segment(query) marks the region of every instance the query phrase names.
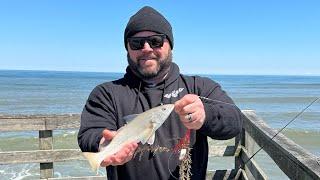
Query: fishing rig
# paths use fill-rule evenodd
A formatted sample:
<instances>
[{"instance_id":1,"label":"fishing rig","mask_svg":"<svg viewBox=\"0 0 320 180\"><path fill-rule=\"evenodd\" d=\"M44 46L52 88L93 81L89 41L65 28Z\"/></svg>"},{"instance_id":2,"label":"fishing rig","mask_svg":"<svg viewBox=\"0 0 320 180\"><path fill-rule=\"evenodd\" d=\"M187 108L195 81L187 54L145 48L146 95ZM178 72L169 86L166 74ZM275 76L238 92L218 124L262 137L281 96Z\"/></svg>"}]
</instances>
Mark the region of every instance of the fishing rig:
<instances>
[{"instance_id":1,"label":"fishing rig","mask_svg":"<svg viewBox=\"0 0 320 180\"><path fill-rule=\"evenodd\" d=\"M179 179L182 180L189 180L191 177L191 156L190 152L192 148L190 146L190 135L191 131L192 130L188 129L184 137L180 139L176 147L172 149L171 148L161 147L145 147L136 151L135 155L140 152L140 159L142 154L142 153L146 151L151 151L152 153L153 154L157 152L169 152L173 151L172 155L175 154L180 153L180 157L179 158L181 162L180 166L179 167ZM320 99L319 97L317 97L304 108L287 123L275 134L273 135L271 139L268 139L271 141L280 133L290 124L298 118L302 114L311 106ZM265 146L266 145L263 145L244 162L240 164L240 165L237 170L237 172L234 178L234 179L238 179L240 177L241 171L247 163L249 163L251 159L259 153ZM235 104L212 99L201 96L197 96L201 99L202 102L212 102L226 104L233 106L237 106ZM170 173L173 178L178 179L178 178L173 175L170 169L169 170ZM168 160L168 169L170 162L170 157ZM320 167L320 165L319 161L316 162L318 163Z\"/></svg>"},{"instance_id":2,"label":"fishing rig","mask_svg":"<svg viewBox=\"0 0 320 180\"><path fill-rule=\"evenodd\" d=\"M320 99L320 97L317 97L312 101L296 115L286 124L281 129L277 131L277 133L272 136L271 139L268 139L271 141L281 132L290 124L300 116L310 107L316 102ZM257 154L267 145L263 145L244 162L238 167L237 173L234 179L238 179L240 175L241 169L243 169L246 164ZM217 100L210 99L205 97L199 96L199 98L203 101L214 102L226 104L234 106L237 106L234 104L225 102ZM318 160L317 162L320 167L320 164Z\"/></svg>"}]
</instances>

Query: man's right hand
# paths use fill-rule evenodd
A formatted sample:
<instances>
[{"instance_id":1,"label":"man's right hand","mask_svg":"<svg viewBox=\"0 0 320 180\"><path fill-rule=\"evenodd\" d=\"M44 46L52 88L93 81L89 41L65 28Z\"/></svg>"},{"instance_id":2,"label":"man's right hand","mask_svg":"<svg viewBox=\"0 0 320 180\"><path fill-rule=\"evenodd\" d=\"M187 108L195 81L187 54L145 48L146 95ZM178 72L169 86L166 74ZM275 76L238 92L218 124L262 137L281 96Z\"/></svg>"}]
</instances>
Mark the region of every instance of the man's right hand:
<instances>
[{"instance_id":1,"label":"man's right hand","mask_svg":"<svg viewBox=\"0 0 320 180\"><path fill-rule=\"evenodd\" d=\"M134 153L138 146L138 143L136 142L132 142L126 144L116 153L110 156L105 158L100 165L104 167L105 166L113 165L112 166L122 165L131 160L134 154ZM114 131L111 131L107 129L106 129L102 132L103 136L100 142L100 144L102 144L105 142L103 141L111 141L116 134L118 132Z\"/></svg>"}]
</instances>

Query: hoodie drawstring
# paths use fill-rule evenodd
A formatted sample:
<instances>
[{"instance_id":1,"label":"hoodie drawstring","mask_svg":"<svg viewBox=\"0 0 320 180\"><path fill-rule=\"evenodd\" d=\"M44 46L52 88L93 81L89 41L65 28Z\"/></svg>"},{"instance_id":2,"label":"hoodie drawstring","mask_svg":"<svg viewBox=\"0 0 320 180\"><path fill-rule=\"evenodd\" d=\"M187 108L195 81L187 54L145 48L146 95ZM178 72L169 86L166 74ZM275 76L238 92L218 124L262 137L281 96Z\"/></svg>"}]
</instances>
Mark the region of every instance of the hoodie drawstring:
<instances>
[{"instance_id":1,"label":"hoodie drawstring","mask_svg":"<svg viewBox=\"0 0 320 180\"><path fill-rule=\"evenodd\" d=\"M166 80L164 80L164 86L162 92L160 103L160 105L161 105L165 104L163 103L165 92L166 84Z\"/></svg>"},{"instance_id":2,"label":"hoodie drawstring","mask_svg":"<svg viewBox=\"0 0 320 180\"><path fill-rule=\"evenodd\" d=\"M142 82L140 80L139 85L137 95L135 99L135 105L132 110L132 112L135 112L137 111L134 111L136 107L137 108L138 107L139 95L141 90L141 86Z\"/></svg>"}]
</instances>

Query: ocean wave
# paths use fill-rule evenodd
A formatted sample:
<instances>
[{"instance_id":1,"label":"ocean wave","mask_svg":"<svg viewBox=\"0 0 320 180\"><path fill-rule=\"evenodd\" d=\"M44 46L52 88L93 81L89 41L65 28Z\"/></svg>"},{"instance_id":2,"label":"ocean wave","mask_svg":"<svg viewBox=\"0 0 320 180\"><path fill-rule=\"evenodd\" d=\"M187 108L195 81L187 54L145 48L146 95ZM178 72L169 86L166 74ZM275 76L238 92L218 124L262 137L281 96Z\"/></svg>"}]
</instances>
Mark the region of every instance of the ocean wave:
<instances>
[{"instance_id":1,"label":"ocean wave","mask_svg":"<svg viewBox=\"0 0 320 180\"><path fill-rule=\"evenodd\" d=\"M40 173L36 171L38 170L38 164L16 164L14 165L0 165L1 169L0 174L1 179L19 180L34 179L39 179L40 177Z\"/></svg>"},{"instance_id":2,"label":"ocean wave","mask_svg":"<svg viewBox=\"0 0 320 180\"><path fill-rule=\"evenodd\" d=\"M272 104L276 103L283 104L283 103L288 104L294 103L295 104L300 103L298 104L308 103L316 99L318 97L312 96L285 96L287 97L272 95L274 96L265 96L259 97L259 95L255 95L257 96L245 97L236 97L235 96L234 101L240 104L242 103L246 103L263 104L267 104L272 103Z\"/></svg>"}]
</instances>

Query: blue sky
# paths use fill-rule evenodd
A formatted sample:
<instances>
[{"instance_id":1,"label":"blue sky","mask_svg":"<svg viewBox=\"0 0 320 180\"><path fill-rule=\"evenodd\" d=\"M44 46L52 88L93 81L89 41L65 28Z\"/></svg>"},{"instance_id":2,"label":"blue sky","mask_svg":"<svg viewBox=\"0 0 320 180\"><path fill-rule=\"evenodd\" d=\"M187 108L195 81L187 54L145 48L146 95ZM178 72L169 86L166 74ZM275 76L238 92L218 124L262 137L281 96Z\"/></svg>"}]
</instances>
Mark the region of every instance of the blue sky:
<instances>
[{"instance_id":1,"label":"blue sky","mask_svg":"<svg viewBox=\"0 0 320 180\"><path fill-rule=\"evenodd\" d=\"M198 1L145 1L141 0L133 1L103 1L47 0L31 1L3 0L0 3L0 69L47 70L70 71L119 72L123 72L127 65L125 49L123 43L123 33L129 17L145 5L152 6L166 16L173 26L175 46L173 50L174 60L180 67L182 73L213 74L259 74L320 75L320 1L297 0L276 0L248 1L244 0Z\"/></svg>"}]
</instances>

